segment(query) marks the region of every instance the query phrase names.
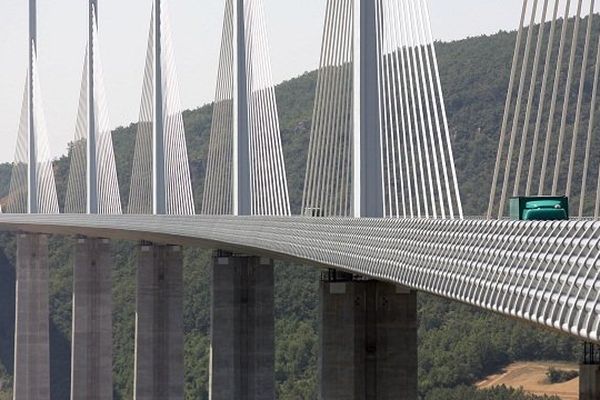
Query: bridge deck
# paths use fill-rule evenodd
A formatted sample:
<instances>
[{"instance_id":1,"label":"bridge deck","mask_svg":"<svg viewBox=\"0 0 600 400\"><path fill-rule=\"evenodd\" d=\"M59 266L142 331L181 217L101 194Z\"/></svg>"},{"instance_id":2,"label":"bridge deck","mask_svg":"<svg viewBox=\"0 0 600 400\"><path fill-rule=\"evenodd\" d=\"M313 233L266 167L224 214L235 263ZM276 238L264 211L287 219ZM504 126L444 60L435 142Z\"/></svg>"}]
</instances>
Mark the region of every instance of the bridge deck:
<instances>
[{"instance_id":1,"label":"bridge deck","mask_svg":"<svg viewBox=\"0 0 600 400\"><path fill-rule=\"evenodd\" d=\"M302 264L336 268L364 276L391 282L458 301L562 331L582 339L599 342L600 308L600 221L525 222L515 221L408 219L357 219L292 217L160 216L126 215L122 216L54 215L33 215L1 214L0 229L64 235L81 235L119 239L148 241L216 248L289 260Z\"/></svg>"}]
</instances>

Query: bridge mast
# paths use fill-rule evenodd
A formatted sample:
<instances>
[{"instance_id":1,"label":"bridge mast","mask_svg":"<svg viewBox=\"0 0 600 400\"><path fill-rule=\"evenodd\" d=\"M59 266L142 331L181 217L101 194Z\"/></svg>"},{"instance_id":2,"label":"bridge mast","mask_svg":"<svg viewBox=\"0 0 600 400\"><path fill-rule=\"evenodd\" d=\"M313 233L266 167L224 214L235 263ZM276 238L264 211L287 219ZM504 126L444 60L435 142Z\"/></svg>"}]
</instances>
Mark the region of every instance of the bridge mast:
<instances>
[{"instance_id":1,"label":"bridge mast","mask_svg":"<svg viewBox=\"0 0 600 400\"><path fill-rule=\"evenodd\" d=\"M99 212L97 191L98 186L97 157L96 146L97 142L96 131L95 88L95 82L94 78L95 72L95 52L94 29L98 22L97 0L89 0L88 37L88 58L87 62L88 68L88 117L87 148L87 214L96 214Z\"/></svg>"},{"instance_id":2,"label":"bridge mast","mask_svg":"<svg viewBox=\"0 0 600 400\"><path fill-rule=\"evenodd\" d=\"M162 56L161 35L162 37L161 24L162 19L161 12L161 0L154 0L154 7L155 17L153 22L154 42L154 110L152 123L153 127L153 186L152 190L153 206L153 214L166 214L165 169L163 107Z\"/></svg>"},{"instance_id":3,"label":"bridge mast","mask_svg":"<svg viewBox=\"0 0 600 400\"><path fill-rule=\"evenodd\" d=\"M28 122L28 190L27 207L28 213L36 214L39 210L37 198L37 159L34 110L34 66L37 56L37 0L29 0L29 39L28 72Z\"/></svg>"},{"instance_id":4,"label":"bridge mast","mask_svg":"<svg viewBox=\"0 0 600 400\"><path fill-rule=\"evenodd\" d=\"M354 103L353 118L354 122L353 139L353 217L383 217L383 203L382 154L379 118L380 108L378 93L378 61L379 53L377 36L376 11L376 0L356 0L354 4L354 50L353 77Z\"/></svg>"},{"instance_id":5,"label":"bridge mast","mask_svg":"<svg viewBox=\"0 0 600 400\"><path fill-rule=\"evenodd\" d=\"M234 110L233 121L233 164L232 179L233 215L251 215L250 164L248 122L247 78L246 67L246 45L244 0L233 0L233 16L234 42L233 67L234 71L233 94Z\"/></svg>"}]
</instances>

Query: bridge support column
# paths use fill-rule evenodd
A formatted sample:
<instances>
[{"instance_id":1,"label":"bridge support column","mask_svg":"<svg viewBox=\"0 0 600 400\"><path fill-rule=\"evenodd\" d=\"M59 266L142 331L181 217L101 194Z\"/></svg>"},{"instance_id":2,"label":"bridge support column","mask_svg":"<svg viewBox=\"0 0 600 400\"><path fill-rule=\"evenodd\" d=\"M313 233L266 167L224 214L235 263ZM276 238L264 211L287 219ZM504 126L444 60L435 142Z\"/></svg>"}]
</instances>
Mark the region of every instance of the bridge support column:
<instances>
[{"instance_id":1,"label":"bridge support column","mask_svg":"<svg viewBox=\"0 0 600 400\"><path fill-rule=\"evenodd\" d=\"M591 400L600 399L600 349L595 344L589 343L584 343L584 362L580 365L579 384L580 393L579 398L581 400Z\"/></svg>"},{"instance_id":2,"label":"bridge support column","mask_svg":"<svg viewBox=\"0 0 600 400\"><path fill-rule=\"evenodd\" d=\"M402 289L395 285L374 281L361 281L329 279L331 275L339 277L339 273L332 273L321 284L321 308L320 313L321 327L319 367L320 388L320 399L326 400L379 399L412 400L417 399L417 331L416 292Z\"/></svg>"},{"instance_id":3,"label":"bridge support column","mask_svg":"<svg viewBox=\"0 0 600 400\"><path fill-rule=\"evenodd\" d=\"M183 283L182 252L180 246L169 246L146 244L140 244L138 252L136 319L134 388L136 400L183 400L184 375L183 370Z\"/></svg>"},{"instance_id":4,"label":"bridge support column","mask_svg":"<svg viewBox=\"0 0 600 400\"><path fill-rule=\"evenodd\" d=\"M600 364L595 364L589 365L582 364L580 367L580 395L579 400L595 400L600 399Z\"/></svg>"},{"instance_id":5,"label":"bridge support column","mask_svg":"<svg viewBox=\"0 0 600 400\"><path fill-rule=\"evenodd\" d=\"M14 379L13 400L50 400L49 329L48 246L48 239L46 235L24 234L18 234L17 239L16 285L15 342Z\"/></svg>"},{"instance_id":6,"label":"bridge support column","mask_svg":"<svg viewBox=\"0 0 600 400\"><path fill-rule=\"evenodd\" d=\"M112 363L112 281L111 276L113 263L110 243L108 239L82 238L76 238L75 248L74 267L72 342L71 400L111 400L113 396Z\"/></svg>"},{"instance_id":7,"label":"bridge support column","mask_svg":"<svg viewBox=\"0 0 600 400\"><path fill-rule=\"evenodd\" d=\"M271 400L275 399L274 378L274 281L272 260L257 257L237 256L215 253L213 264L213 282L212 286L210 396L210 400Z\"/></svg>"}]
</instances>

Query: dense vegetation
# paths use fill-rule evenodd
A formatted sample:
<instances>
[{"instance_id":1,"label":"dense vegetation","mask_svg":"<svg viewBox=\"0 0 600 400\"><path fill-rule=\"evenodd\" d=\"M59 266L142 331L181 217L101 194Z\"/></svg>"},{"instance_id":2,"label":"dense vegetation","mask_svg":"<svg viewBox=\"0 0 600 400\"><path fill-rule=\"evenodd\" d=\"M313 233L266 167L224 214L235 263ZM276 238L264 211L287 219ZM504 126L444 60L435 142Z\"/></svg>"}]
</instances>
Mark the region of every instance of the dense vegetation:
<instances>
[{"instance_id":1,"label":"dense vegetation","mask_svg":"<svg viewBox=\"0 0 600 400\"><path fill-rule=\"evenodd\" d=\"M551 359L574 360L578 356L579 344L572 339L462 305L426 295L419 295L419 360L420 394L427 400L479 399L530 400L536 398L515 390L500 388L483 392L469 387L477 380L515 360ZM466 212L471 215L482 214L486 205L508 77L515 33L503 33L437 45L460 183ZM278 398L287 400L316 399L318 338L318 297L319 271L309 267L295 268L286 264L277 264L276 271L276 373ZM188 249L185 253L185 327L186 399L206 399L208 382L210 253L200 249ZM312 72L283 83L277 88L282 132L293 210L299 212L311 120L316 74ZM53 400L68 399L72 270L71 241L54 237L51 241L51 324ZM133 338L134 326L134 243L114 243L116 263L114 274L114 369L116 399L132 399ZM14 241L9 234L0 237L0 277L0 367L0 400L7 396L6 387L10 387L14 312ZM200 203L202 190L212 107L208 105L197 110L184 112L196 202ZM132 125L113 132L123 203L127 200L136 125ZM55 162L59 193L64 193L68 168L68 156ZM9 179L9 165L1 165L0 171L0 196L5 195Z\"/></svg>"}]
</instances>

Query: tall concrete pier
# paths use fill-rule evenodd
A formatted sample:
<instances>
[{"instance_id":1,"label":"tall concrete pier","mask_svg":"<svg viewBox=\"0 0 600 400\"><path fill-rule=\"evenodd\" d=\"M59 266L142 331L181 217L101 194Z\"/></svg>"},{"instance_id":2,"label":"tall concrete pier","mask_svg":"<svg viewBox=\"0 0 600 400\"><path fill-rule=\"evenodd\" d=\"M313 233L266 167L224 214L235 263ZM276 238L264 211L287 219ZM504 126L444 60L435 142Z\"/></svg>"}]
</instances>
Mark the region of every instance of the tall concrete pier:
<instances>
[{"instance_id":1,"label":"tall concrete pier","mask_svg":"<svg viewBox=\"0 0 600 400\"><path fill-rule=\"evenodd\" d=\"M73 277L74 282L73 291L72 359L71 380L71 400L111 400L113 396L112 363L112 281L111 276L113 264L110 242L106 239L81 238L76 238Z\"/></svg>"},{"instance_id":2,"label":"tall concrete pier","mask_svg":"<svg viewBox=\"0 0 600 400\"><path fill-rule=\"evenodd\" d=\"M14 382L13 396L14 400L50 400L49 330L48 245L48 236L31 234L17 234L16 286L15 339Z\"/></svg>"},{"instance_id":3,"label":"tall concrete pier","mask_svg":"<svg viewBox=\"0 0 600 400\"><path fill-rule=\"evenodd\" d=\"M210 400L271 400L275 399L274 378L274 310L273 289L274 281L272 260L263 258L214 253L213 272L211 325Z\"/></svg>"},{"instance_id":4,"label":"tall concrete pier","mask_svg":"<svg viewBox=\"0 0 600 400\"><path fill-rule=\"evenodd\" d=\"M183 387L184 383L183 364L183 292L182 252L180 246L167 246L142 243L139 247L138 254L136 322L135 345L135 370L134 395L136 400L183 400Z\"/></svg>"},{"instance_id":5,"label":"tall concrete pier","mask_svg":"<svg viewBox=\"0 0 600 400\"><path fill-rule=\"evenodd\" d=\"M375 281L363 281L324 279L321 284L321 308L320 312L321 326L319 369L320 384L319 398L325 400L343 400L376 399L413 400L417 398L417 331L416 292L405 290L394 285Z\"/></svg>"}]
</instances>

